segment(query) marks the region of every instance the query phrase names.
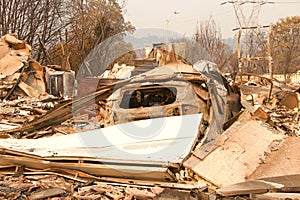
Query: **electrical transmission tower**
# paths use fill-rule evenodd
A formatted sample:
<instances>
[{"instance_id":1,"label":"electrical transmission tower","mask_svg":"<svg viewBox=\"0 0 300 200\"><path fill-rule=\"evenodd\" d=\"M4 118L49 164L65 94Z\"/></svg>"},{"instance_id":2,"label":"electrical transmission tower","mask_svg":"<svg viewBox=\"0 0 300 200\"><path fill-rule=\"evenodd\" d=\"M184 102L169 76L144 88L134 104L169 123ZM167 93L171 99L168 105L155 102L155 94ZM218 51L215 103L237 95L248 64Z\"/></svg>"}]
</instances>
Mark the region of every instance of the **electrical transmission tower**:
<instances>
[{"instance_id":1,"label":"electrical transmission tower","mask_svg":"<svg viewBox=\"0 0 300 200\"><path fill-rule=\"evenodd\" d=\"M262 6L266 4L272 4L276 3L264 0L236 0L232 1L228 1L221 4L222 5L229 3L233 5L234 11L236 16L237 26L238 28L232 30L238 30L238 48L239 70L240 75L244 72L254 71L257 67L260 60L265 60L269 61L269 69L271 75L272 73L272 69L271 65L272 63L272 59L269 51L266 56L257 55L258 50L262 47L260 47L263 37L270 34L265 34L266 30L264 30L270 26L258 26L258 20L260 12ZM268 35L267 43L269 50L269 36Z\"/></svg>"}]
</instances>

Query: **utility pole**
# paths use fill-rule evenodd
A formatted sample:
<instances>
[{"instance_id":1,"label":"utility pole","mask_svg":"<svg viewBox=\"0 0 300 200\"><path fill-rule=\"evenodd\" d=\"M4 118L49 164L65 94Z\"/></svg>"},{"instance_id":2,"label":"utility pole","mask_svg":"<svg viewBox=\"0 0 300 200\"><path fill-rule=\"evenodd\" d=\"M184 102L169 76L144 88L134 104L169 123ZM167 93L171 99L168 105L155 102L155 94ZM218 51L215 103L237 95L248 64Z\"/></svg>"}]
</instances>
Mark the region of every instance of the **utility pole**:
<instances>
[{"instance_id":1,"label":"utility pole","mask_svg":"<svg viewBox=\"0 0 300 200\"><path fill-rule=\"evenodd\" d=\"M268 53L269 69L269 73L270 79L273 79L273 61L271 51L270 38L272 30L272 26L270 26L268 36L267 43L268 49Z\"/></svg>"},{"instance_id":2,"label":"utility pole","mask_svg":"<svg viewBox=\"0 0 300 200\"><path fill-rule=\"evenodd\" d=\"M165 33L166 31L165 36L165 42L167 45L168 41L168 36L169 22L171 21L172 17L173 16L170 17L166 19L166 22ZM175 11L174 10L173 15L177 15L181 13L179 11Z\"/></svg>"},{"instance_id":3,"label":"utility pole","mask_svg":"<svg viewBox=\"0 0 300 200\"><path fill-rule=\"evenodd\" d=\"M238 48L237 46L238 54L238 72L240 75L250 69L254 66L257 66L258 61L263 60L269 60L269 72L271 77L272 71L272 58L270 52L271 52L270 45L270 37L268 36L267 42L268 48L268 56L260 57L255 54L256 48L261 44L257 44L260 42L258 36L261 36L262 32L267 32L262 30L270 27L268 26L258 26L258 19L261 8L262 5L269 4L274 4L275 2L264 0L235 0L231 1L228 1L221 4L222 5L229 3L233 5L234 11L236 16L237 24L238 28L232 29L238 31ZM270 35L270 30L268 34Z\"/></svg>"}]
</instances>

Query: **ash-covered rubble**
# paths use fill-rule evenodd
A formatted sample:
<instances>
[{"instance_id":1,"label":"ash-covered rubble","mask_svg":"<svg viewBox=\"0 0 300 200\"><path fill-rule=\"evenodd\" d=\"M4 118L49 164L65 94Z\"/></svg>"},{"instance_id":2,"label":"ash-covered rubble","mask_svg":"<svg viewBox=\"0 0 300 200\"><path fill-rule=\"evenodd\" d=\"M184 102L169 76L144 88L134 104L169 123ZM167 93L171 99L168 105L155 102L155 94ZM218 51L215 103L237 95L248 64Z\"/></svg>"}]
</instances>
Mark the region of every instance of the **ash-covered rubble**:
<instances>
[{"instance_id":1,"label":"ash-covered rubble","mask_svg":"<svg viewBox=\"0 0 300 200\"><path fill-rule=\"evenodd\" d=\"M153 59L138 60L138 66L124 68L117 66L99 78L78 79L79 96L68 99L54 98L47 89L47 83L51 83L53 77L63 85L52 85L52 93L58 96L70 96L70 89L64 90L65 80L73 80L73 73L46 69L26 57L22 57L21 64L9 73L2 73L1 80L14 79L8 84L3 82L0 115L1 122L0 161L0 197L4 199L229 199L273 198L278 197L293 198L299 196L299 143L299 85L286 85L277 81L255 75L256 78L249 82L230 85L210 62L204 61L191 65L179 60L176 56L165 56L163 63ZM22 46L11 45L25 43L14 38L11 44L3 37L1 42L11 51ZM160 134L152 136L153 127L147 128L151 123L158 123ZM97 88L88 89L91 82L96 82ZM5 54L5 59L12 58ZM176 60L166 60L169 57ZM42 85L42 90L36 86Z\"/></svg>"},{"instance_id":2,"label":"ash-covered rubble","mask_svg":"<svg viewBox=\"0 0 300 200\"><path fill-rule=\"evenodd\" d=\"M0 130L2 131L13 128L14 127L19 127L34 120L36 118L45 114L55 106L55 102L49 101L44 102L37 99L32 98L28 97L17 98L19 99L9 100L0 100Z\"/></svg>"},{"instance_id":3,"label":"ash-covered rubble","mask_svg":"<svg viewBox=\"0 0 300 200\"><path fill-rule=\"evenodd\" d=\"M126 200L137 199L197 199L197 192L196 190L192 192L181 190L175 191L159 186L148 186L142 185L138 186L129 184L98 182L91 180L84 181L82 180L77 180L73 178L69 178L58 176L54 174L45 174L41 173L41 175L35 174L25 176L16 174L12 176L7 176L0 175L0 199L23 199L38 200L42 199L71 200L79 199L77 200L98 199L122 199Z\"/></svg>"},{"instance_id":4,"label":"ash-covered rubble","mask_svg":"<svg viewBox=\"0 0 300 200\"><path fill-rule=\"evenodd\" d=\"M300 132L299 105L300 100L299 85L295 84L286 84L278 81L274 79L270 79L256 75L252 75L256 81L250 81L240 86L244 105L253 114L254 118L258 119L269 124L269 126L274 128L278 131L288 135L295 136L299 136Z\"/></svg>"},{"instance_id":5,"label":"ash-covered rubble","mask_svg":"<svg viewBox=\"0 0 300 200\"><path fill-rule=\"evenodd\" d=\"M3 131L21 127L42 116L57 105L67 99L72 97L72 95L69 91L70 85L74 86L74 81L68 79L70 83L65 85L65 91L58 87L63 85L64 77L69 74L74 75L73 71L58 71L58 69L62 67L56 65L48 66L42 66L31 57L31 46L26 43L26 41L18 39L16 34L8 34L0 37L0 106L0 130ZM20 135L17 133L13 135L18 138L23 137L24 134ZM2 134L2 137L8 137L8 136Z\"/></svg>"},{"instance_id":6,"label":"ash-covered rubble","mask_svg":"<svg viewBox=\"0 0 300 200\"><path fill-rule=\"evenodd\" d=\"M237 128L236 131L241 133L244 131L248 133L246 137L250 135L248 144L241 143L233 138L229 138L238 144L243 146L242 151L247 149L246 145L250 145L251 151L254 152L263 145L263 141L266 141L268 137L276 137L270 140L269 146L259 157L258 164L253 171L249 173L250 166L255 163L255 159L249 159L252 163L242 163L247 169L243 180L230 181L220 187L216 190L216 194L222 199L234 199L238 198L247 199L299 199L300 172L299 165L299 152L297 148L300 144L299 135L300 126L299 113L299 84L295 83L288 84L254 74L246 74L249 81L240 84L241 94L241 102L244 108L244 114L248 113L246 118L237 120L230 129L233 129L236 125L245 123L245 120L251 123L256 123L256 125L248 127L247 129ZM222 176L214 176L220 178L215 182L224 183L227 181L222 182ZM233 148L234 152L239 151L233 144L228 150ZM247 155L247 151L241 153L239 158ZM239 172L233 174L232 179L241 171L235 168ZM256 138L250 137L255 135L254 132L257 132ZM260 143L257 147L256 143ZM235 161L235 165L239 162ZM224 135L227 134L225 130Z\"/></svg>"},{"instance_id":7,"label":"ash-covered rubble","mask_svg":"<svg viewBox=\"0 0 300 200\"><path fill-rule=\"evenodd\" d=\"M0 38L0 80L1 84L0 93L0 97L3 99L8 99L11 95L20 96L38 97L46 92L46 87L43 76L43 67L38 64L38 63L31 59L31 47L24 41L17 39L16 35L11 34L11 35L8 34Z\"/></svg>"}]
</instances>

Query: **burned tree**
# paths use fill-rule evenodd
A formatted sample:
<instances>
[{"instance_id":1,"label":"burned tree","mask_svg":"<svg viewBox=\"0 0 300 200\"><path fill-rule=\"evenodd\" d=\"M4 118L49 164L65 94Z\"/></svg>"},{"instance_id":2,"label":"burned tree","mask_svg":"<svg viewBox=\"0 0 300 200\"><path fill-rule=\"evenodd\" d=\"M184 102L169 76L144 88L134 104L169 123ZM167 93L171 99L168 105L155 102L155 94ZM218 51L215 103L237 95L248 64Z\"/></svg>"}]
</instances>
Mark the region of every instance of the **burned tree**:
<instances>
[{"instance_id":1,"label":"burned tree","mask_svg":"<svg viewBox=\"0 0 300 200\"><path fill-rule=\"evenodd\" d=\"M20 0L0 0L0 34L3 35L10 33L16 33L21 40L25 40L33 49L33 57L38 61L44 64L61 64L67 60L70 60L70 64L76 69L92 49L107 38L118 33L134 29L130 22L126 22L123 17L123 8L122 4L115 0L102 0L98 1L94 0L77 0L73 1L55 0L30 0L26 1Z\"/></svg>"},{"instance_id":2,"label":"burned tree","mask_svg":"<svg viewBox=\"0 0 300 200\"><path fill-rule=\"evenodd\" d=\"M63 4L64 4L62 0L30 0L26 1L20 0L0 0L0 34L3 35L10 33L16 33L20 39L25 40L28 44L32 46L34 50L33 53L34 57L39 61L45 60L45 54L43 54L43 50L48 46L57 41L57 37L56 32L61 29L65 26L62 17L64 15L63 11Z\"/></svg>"},{"instance_id":3,"label":"burned tree","mask_svg":"<svg viewBox=\"0 0 300 200\"><path fill-rule=\"evenodd\" d=\"M231 64L235 65L234 56L235 54L228 45L223 42L223 39L221 33L218 26L214 20L213 18L209 18L208 20L202 21L197 25L196 31L193 38L195 39L196 43L204 49L207 53L209 57L209 60L211 60L217 64L222 71L227 71L232 68L236 68Z\"/></svg>"},{"instance_id":4,"label":"burned tree","mask_svg":"<svg viewBox=\"0 0 300 200\"><path fill-rule=\"evenodd\" d=\"M73 70L77 71L79 67L88 54L103 41L112 36L123 32L135 30L134 29L130 22L126 22L123 16L123 8L122 4L115 0L96 0L76 0L72 1L67 1L66 16L65 16L69 22L67 29L67 31L60 33L63 35L62 40L64 52L68 57ZM60 63L63 58L61 55L61 45L55 45L51 50L52 58L56 63Z\"/></svg>"},{"instance_id":5,"label":"burned tree","mask_svg":"<svg viewBox=\"0 0 300 200\"><path fill-rule=\"evenodd\" d=\"M270 44L271 42L271 48L275 69L275 73L280 73L284 74L286 81L291 74L299 70L300 62L299 56L300 54L300 16L295 16L293 17L289 17L282 19L272 26L271 37Z\"/></svg>"}]
</instances>

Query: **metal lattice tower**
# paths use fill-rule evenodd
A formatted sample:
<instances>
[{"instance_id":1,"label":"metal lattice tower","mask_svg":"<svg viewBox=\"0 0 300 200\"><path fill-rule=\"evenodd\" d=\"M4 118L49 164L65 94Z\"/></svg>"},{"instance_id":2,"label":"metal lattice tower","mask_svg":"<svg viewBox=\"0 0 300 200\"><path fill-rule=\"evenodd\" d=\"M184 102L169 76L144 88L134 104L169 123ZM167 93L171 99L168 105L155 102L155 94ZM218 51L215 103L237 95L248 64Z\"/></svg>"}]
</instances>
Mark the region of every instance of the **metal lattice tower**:
<instances>
[{"instance_id":1,"label":"metal lattice tower","mask_svg":"<svg viewBox=\"0 0 300 200\"><path fill-rule=\"evenodd\" d=\"M240 27L249 27L256 26L258 23L258 19L261 7L263 5L269 2L262 0L251 1L247 0L237 0L235 1L230 1L227 3L232 3L232 4L234 8L237 19L238 25ZM251 8L248 10L246 10L245 7L248 6L247 8ZM247 5L251 4L251 6L250 7Z\"/></svg>"},{"instance_id":2,"label":"metal lattice tower","mask_svg":"<svg viewBox=\"0 0 300 200\"><path fill-rule=\"evenodd\" d=\"M273 4L274 2L263 0L236 0L232 1L228 1L221 4L222 5L228 3L232 4L233 6L236 17L237 24L237 28L233 30L239 30L238 39L238 43L239 65L239 70L240 74L243 71L247 72L249 68L253 68L256 64L255 62L260 59L255 54L255 47L257 47L259 40L258 36L263 31L261 30L266 28L269 26L259 26L258 20L260 12L262 5L271 3Z\"/></svg>"}]
</instances>

